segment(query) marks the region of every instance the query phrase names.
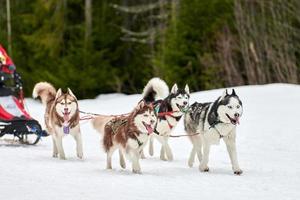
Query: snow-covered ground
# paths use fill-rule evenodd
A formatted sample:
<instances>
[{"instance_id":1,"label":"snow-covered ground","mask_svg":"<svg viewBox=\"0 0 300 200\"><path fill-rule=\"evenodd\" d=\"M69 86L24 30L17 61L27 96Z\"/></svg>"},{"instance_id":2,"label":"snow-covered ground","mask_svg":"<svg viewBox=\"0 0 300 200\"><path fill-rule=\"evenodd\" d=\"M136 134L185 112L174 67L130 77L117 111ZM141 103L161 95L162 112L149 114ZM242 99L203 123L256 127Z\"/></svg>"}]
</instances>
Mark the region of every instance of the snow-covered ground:
<instances>
[{"instance_id":1,"label":"snow-covered ground","mask_svg":"<svg viewBox=\"0 0 300 200\"><path fill-rule=\"evenodd\" d=\"M132 174L130 165L127 161L127 169L123 170L119 167L117 154L114 155L113 170L105 170L106 157L100 145L100 135L93 130L89 122L82 122L83 143L85 160L76 159L75 148L75 143L69 135L64 140L64 144L67 160L59 160L51 157L52 151L52 142L50 137L44 139L36 146L8 145L0 143L0 200L65 200L122 199L127 200L153 199L157 200L176 199L211 199L234 199L293 200L300 199L300 128L299 124L300 116L300 86L283 84L271 84L273 85L237 87L236 91L244 103L244 114L241 120L241 124L237 129L237 138L238 154L240 165L244 172L242 176L233 175L224 143L212 148L209 165L211 172L202 174L198 169L198 163L192 168L187 167L187 159L191 149L191 145L187 138L171 138L170 143L174 153L175 160L171 162L166 162L159 160L159 145L155 143L155 156L150 158L147 152L147 159L141 161L143 175ZM140 99L140 95L129 95L116 94L100 96L96 99L79 101L81 110L104 114L117 114L129 112ZM191 94L191 103L196 100L200 102L212 101L222 94L222 90L210 90ZM36 118L43 124L44 107L38 102L27 98L27 105L32 116ZM173 134L183 134L182 120Z\"/></svg>"}]
</instances>

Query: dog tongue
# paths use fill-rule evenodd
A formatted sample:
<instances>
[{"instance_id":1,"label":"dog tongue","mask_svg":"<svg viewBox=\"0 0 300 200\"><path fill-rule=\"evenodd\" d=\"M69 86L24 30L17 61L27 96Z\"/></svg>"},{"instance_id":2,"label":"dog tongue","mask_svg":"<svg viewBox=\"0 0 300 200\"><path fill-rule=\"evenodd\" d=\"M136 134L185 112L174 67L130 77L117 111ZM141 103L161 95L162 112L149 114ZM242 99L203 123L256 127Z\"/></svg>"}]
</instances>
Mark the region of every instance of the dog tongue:
<instances>
[{"instance_id":1,"label":"dog tongue","mask_svg":"<svg viewBox=\"0 0 300 200\"><path fill-rule=\"evenodd\" d=\"M64 113L64 117L63 115L64 121L69 121L69 117L68 113Z\"/></svg>"},{"instance_id":2,"label":"dog tongue","mask_svg":"<svg viewBox=\"0 0 300 200\"><path fill-rule=\"evenodd\" d=\"M236 117L235 119L237 124L239 125L240 124L239 119L239 117Z\"/></svg>"},{"instance_id":3,"label":"dog tongue","mask_svg":"<svg viewBox=\"0 0 300 200\"><path fill-rule=\"evenodd\" d=\"M146 125L146 128L148 132L148 134L151 134L153 132L153 128L149 125Z\"/></svg>"}]
</instances>

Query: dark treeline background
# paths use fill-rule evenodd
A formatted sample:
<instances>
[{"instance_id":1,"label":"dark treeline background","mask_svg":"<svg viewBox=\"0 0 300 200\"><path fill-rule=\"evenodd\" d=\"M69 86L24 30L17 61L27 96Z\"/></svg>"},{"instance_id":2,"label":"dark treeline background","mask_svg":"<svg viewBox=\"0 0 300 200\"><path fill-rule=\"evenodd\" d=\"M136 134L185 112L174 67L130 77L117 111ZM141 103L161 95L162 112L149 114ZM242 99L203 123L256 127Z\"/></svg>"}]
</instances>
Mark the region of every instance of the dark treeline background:
<instances>
[{"instance_id":1,"label":"dark treeline background","mask_svg":"<svg viewBox=\"0 0 300 200\"><path fill-rule=\"evenodd\" d=\"M0 43L6 48L11 45L12 49L11 55L19 71L23 77L26 95L30 96L33 85L39 81L47 81L52 83L57 87L71 87L80 98L90 98L102 93L118 92L131 93L141 92L142 88L151 77L158 76L164 79L170 84L176 82L181 85L188 83L193 91L222 87L250 84L260 84L278 82L299 83L300 43L300 0L294 0L0 0ZM10 3L12 34L10 44L7 33L7 2Z\"/></svg>"}]
</instances>

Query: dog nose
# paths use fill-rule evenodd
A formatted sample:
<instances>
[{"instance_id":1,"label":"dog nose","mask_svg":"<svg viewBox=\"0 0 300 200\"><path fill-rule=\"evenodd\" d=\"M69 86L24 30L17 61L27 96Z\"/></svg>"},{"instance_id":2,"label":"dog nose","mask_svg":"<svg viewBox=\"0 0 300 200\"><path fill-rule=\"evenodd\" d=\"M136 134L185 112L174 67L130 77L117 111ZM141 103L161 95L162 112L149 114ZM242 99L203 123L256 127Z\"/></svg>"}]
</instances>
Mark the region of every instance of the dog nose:
<instances>
[{"instance_id":1,"label":"dog nose","mask_svg":"<svg viewBox=\"0 0 300 200\"><path fill-rule=\"evenodd\" d=\"M187 105L187 101L184 101L183 104L186 105Z\"/></svg>"},{"instance_id":2,"label":"dog nose","mask_svg":"<svg viewBox=\"0 0 300 200\"><path fill-rule=\"evenodd\" d=\"M240 116L239 113L235 113L234 115L235 117L239 117Z\"/></svg>"},{"instance_id":3,"label":"dog nose","mask_svg":"<svg viewBox=\"0 0 300 200\"><path fill-rule=\"evenodd\" d=\"M68 108L64 108L64 111L67 112L68 110Z\"/></svg>"},{"instance_id":4,"label":"dog nose","mask_svg":"<svg viewBox=\"0 0 300 200\"><path fill-rule=\"evenodd\" d=\"M150 123L153 124L155 123L155 120L150 120Z\"/></svg>"}]
</instances>

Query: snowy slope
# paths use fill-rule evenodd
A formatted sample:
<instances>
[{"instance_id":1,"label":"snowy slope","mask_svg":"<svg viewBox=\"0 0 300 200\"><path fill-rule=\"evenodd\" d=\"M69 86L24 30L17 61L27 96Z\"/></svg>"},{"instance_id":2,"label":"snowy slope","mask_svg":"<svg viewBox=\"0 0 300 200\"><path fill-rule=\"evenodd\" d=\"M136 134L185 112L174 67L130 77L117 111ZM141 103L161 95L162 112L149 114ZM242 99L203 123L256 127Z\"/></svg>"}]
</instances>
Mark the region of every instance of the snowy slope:
<instances>
[{"instance_id":1,"label":"snowy slope","mask_svg":"<svg viewBox=\"0 0 300 200\"><path fill-rule=\"evenodd\" d=\"M76 159L74 140L69 136L64 139L65 150L68 160L59 160L51 157L52 147L51 137L45 138L35 147L6 145L0 142L0 200L56 200L65 199L79 200L122 199L126 200L143 199L165 200L170 199L235 199L294 200L300 198L300 126L297 126L300 119L300 86L283 84L273 84L262 86L250 86L240 87L236 89L244 105L244 113L237 131L237 137L238 153L240 165L244 172L242 176L233 175L229 159L224 144L212 148L209 165L211 170L209 173L200 173L198 169L198 163L192 168L187 167L187 160L191 147L190 143L187 138L172 138L170 142L175 158L173 162L161 162L158 157L159 149L158 143L155 143L155 156L151 157L141 161L143 175L131 174L131 165L127 161L127 170L120 169L117 154L114 155L113 170L105 170L106 157L100 145L100 135L93 130L88 122L82 123L83 141L85 157L83 161ZM117 114L129 112L140 99L140 95L127 95L116 94L101 96L93 100L80 100L81 110L105 114ZM215 100L221 94L223 90L213 90L193 93L191 102L197 101L202 102ZM27 105L31 114L43 124L44 107L38 102L28 98ZM183 133L182 121L173 134L179 134Z\"/></svg>"}]
</instances>

